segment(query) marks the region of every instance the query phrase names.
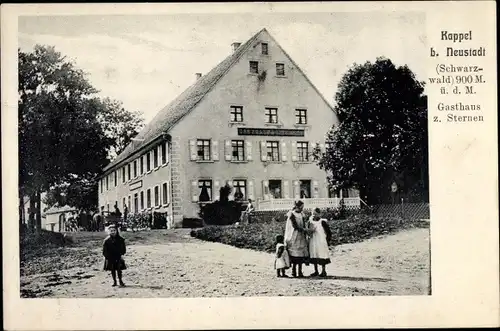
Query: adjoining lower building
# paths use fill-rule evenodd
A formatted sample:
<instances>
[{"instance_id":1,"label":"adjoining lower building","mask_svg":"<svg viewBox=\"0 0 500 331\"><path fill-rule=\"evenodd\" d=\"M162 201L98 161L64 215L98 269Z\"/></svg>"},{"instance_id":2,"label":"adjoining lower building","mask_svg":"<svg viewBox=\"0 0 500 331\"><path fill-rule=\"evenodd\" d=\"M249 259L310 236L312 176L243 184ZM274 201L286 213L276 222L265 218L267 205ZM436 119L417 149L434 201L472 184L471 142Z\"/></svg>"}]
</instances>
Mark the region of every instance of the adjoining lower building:
<instances>
[{"instance_id":1,"label":"adjoining lower building","mask_svg":"<svg viewBox=\"0 0 500 331\"><path fill-rule=\"evenodd\" d=\"M324 148L326 132L339 121L332 108L299 67L264 28L246 42L232 44L233 52L206 75L196 74L194 83L155 116L151 121L113 162L104 168L99 184L99 202L101 211L113 211L115 203L122 211L126 205L130 213L147 212L166 212L177 225L185 218L198 217L200 204L218 200L220 186L228 184L232 187L231 199L254 200L258 210L290 209L295 199L303 199L308 207L338 206L340 196L347 205L359 205L357 190L344 190L335 194L328 189L326 173L317 166L312 157L314 147Z\"/></svg>"}]
</instances>

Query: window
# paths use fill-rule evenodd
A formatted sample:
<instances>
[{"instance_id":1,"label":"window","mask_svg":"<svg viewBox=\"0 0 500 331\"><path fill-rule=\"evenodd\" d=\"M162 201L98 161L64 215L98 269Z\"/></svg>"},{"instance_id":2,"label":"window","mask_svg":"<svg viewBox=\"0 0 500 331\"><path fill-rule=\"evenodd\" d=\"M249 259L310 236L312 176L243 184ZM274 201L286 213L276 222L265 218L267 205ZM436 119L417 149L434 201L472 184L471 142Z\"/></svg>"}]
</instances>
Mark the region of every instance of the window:
<instances>
[{"instance_id":1,"label":"window","mask_svg":"<svg viewBox=\"0 0 500 331\"><path fill-rule=\"evenodd\" d=\"M300 198L302 199L306 199L311 198L311 180L300 180Z\"/></svg>"},{"instance_id":2,"label":"window","mask_svg":"<svg viewBox=\"0 0 500 331\"><path fill-rule=\"evenodd\" d=\"M147 189L146 200L147 204L146 206L147 208L151 208L151 189Z\"/></svg>"},{"instance_id":3,"label":"window","mask_svg":"<svg viewBox=\"0 0 500 331\"><path fill-rule=\"evenodd\" d=\"M277 141L268 141L266 142L267 152L267 160L272 161L279 161L279 142Z\"/></svg>"},{"instance_id":4,"label":"window","mask_svg":"<svg viewBox=\"0 0 500 331\"><path fill-rule=\"evenodd\" d=\"M276 75L279 76L285 76L285 67L283 63L276 63Z\"/></svg>"},{"instance_id":5,"label":"window","mask_svg":"<svg viewBox=\"0 0 500 331\"><path fill-rule=\"evenodd\" d=\"M262 55L268 55L268 44L266 43L261 43L261 49Z\"/></svg>"},{"instance_id":6,"label":"window","mask_svg":"<svg viewBox=\"0 0 500 331\"><path fill-rule=\"evenodd\" d=\"M115 171L114 174L114 184L115 188L117 186L118 176L117 171Z\"/></svg>"},{"instance_id":7,"label":"window","mask_svg":"<svg viewBox=\"0 0 500 331\"><path fill-rule=\"evenodd\" d=\"M201 139L197 139L197 159L201 161L205 161L210 160L210 154L211 156L210 147L210 140Z\"/></svg>"},{"instance_id":8,"label":"window","mask_svg":"<svg viewBox=\"0 0 500 331\"><path fill-rule=\"evenodd\" d=\"M247 200L246 181L247 180L235 180L233 181L234 193L234 197L236 201L243 200Z\"/></svg>"},{"instance_id":9,"label":"window","mask_svg":"<svg viewBox=\"0 0 500 331\"><path fill-rule=\"evenodd\" d=\"M134 196L134 209L135 213L138 213L139 212L139 208L138 193L135 193Z\"/></svg>"},{"instance_id":10,"label":"window","mask_svg":"<svg viewBox=\"0 0 500 331\"><path fill-rule=\"evenodd\" d=\"M134 178L137 178L138 174L137 169L138 171L137 166L137 160L135 160L133 164L133 172Z\"/></svg>"},{"instance_id":11,"label":"window","mask_svg":"<svg viewBox=\"0 0 500 331\"><path fill-rule=\"evenodd\" d=\"M230 109L231 118L231 122L243 122L243 107L241 106L231 106Z\"/></svg>"},{"instance_id":12,"label":"window","mask_svg":"<svg viewBox=\"0 0 500 331\"><path fill-rule=\"evenodd\" d=\"M244 151L244 141L242 140L232 140L232 155L231 160L234 161L244 161L244 156L245 158Z\"/></svg>"},{"instance_id":13,"label":"window","mask_svg":"<svg viewBox=\"0 0 500 331\"><path fill-rule=\"evenodd\" d=\"M140 175L143 175L144 171L144 156L141 156L140 161Z\"/></svg>"},{"instance_id":14,"label":"window","mask_svg":"<svg viewBox=\"0 0 500 331\"><path fill-rule=\"evenodd\" d=\"M199 180L198 183L198 188L200 189L199 200L201 202L212 201L212 180Z\"/></svg>"},{"instance_id":15,"label":"window","mask_svg":"<svg viewBox=\"0 0 500 331\"><path fill-rule=\"evenodd\" d=\"M151 155L152 154L148 153L146 155L146 168L148 173L151 169Z\"/></svg>"},{"instance_id":16,"label":"window","mask_svg":"<svg viewBox=\"0 0 500 331\"><path fill-rule=\"evenodd\" d=\"M167 205L169 202L168 186L168 182L166 182L162 184L162 203L163 205Z\"/></svg>"},{"instance_id":17,"label":"window","mask_svg":"<svg viewBox=\"0 0 500 331\"><path fill-rule=\"evenodd\" d=\"M122 205L122 209L125 210L126 204L126 199L127 198L123 197Z\"/></svg>"},{"instance_id":18,"label":"window","mask_svg":"<svg viewBox=\"0 0 500 331\"><path fill-rule=\"evenodd\" d=\"M304 162L309 161L309 147L308 149L309 143L307 142L297 142L297 151L298 161L300 162Z\"/></svg>"},{"instance_id":19,"label":"window","mask_svg":"<svg viewBox=\"0 0 500 331\"><path fill-rule=\"evenodd\" d=\"M295 112L296 120L296 124L307 124L307 110L305 109L296 109Z\"/></svg>"},{"instance_id":20,"label":"window","mask_svg":"<svg viewBox=\"0 0 500 331\"><path fill-rule=\"evenodd\" d=\"M250 73L253 74L258 74L258 62L256 61L251 61L249 62L250 68Z\"/></svg>"},{"instance_id":21,"label":"window","mask_svg":"<svg viewBox=\"0 0 500 331\"><path fill-rule=\"evenodd\" d=\"M269 189L271 197L275 199L280 199L282 198L281 185L281 180L269 180Z\"/></svg>"},{"instance_id":22,"label":"window","mask_svg":"<svg viewBox=\"0 0 500 331\"><path fill-rule=\"evenodd\" d=\"M130 181L131 177L131 166L130 162L127 166L127 176L128 174L127 180Z\"/></svg>"},{"instance_id":23,"label":"window","mask_svg":"<svg viewBox=\"0 0 500 331\"><path fill-rule=\"evenodd\" d=\"M128 206L130 209L132 205L131 204L131 197L129 194L128 199Z\"/></svg>"},{"instance_id":24,"label":"window","mask_svg":"<svg viewBox=\"0 0 500 331\"><path fill-rule=\"evenodd\" d=\"M145 207L144 200L144 191L141 191L140 194L140 207L142 211Z\"/></svg>"},{"instance_id":25,"label":"window","mask_svg":"<svg viewBox=\"0 0 500 331\"><path fill-rule=\"evenodd\" d=\"M155 148L153 150L153 162L154 164L153 168L157 168L158 166L158 150L159 149Z\"/></svg>"},{"instance_id":26,"label":"window","mask_svg":"<svg viewBox=\"0 0 500 331\"><path fill-rule=\"evenodd\" d=\"M110 209L110 206L108 202L107 206L107 210L109 213Z\"/></svg>"},{"instance_id":27,"label":"window","mask_svg":"<svg viewBox=\"0 0 500 331\"><path fill-rule=\"evenodd\" d=\"M161 158L162 156L161 164L164 165L167 163L167 144L165 143L164 142L161 146Z\"/></svg>"},{"instance_id":28,"label":"window","mask_svg":"<svg viewBox=\"0 0 500 331\"><path fill-rule=\"evenodd\" d=\"M278 123L278 118L277 113L278 109L276 108L265 108L266 123Z\"/></svg>"},{"instance_id":29,"label":"window","mask_svg":"<svg viewBox=\"0 0 500 331\"><path fill-rule=\"evenodd\" d=\"M106 178L106 190L109 190L109 175L107 175Z\"/></svg>"},{"instance_id":30,"label":"window","mask_svg":"<svg viewBox=\"0 0 500 331\"><path fill-rule=\"evenodd\" d=\"M124 166L122 169L122 183L125 183L126 179L126 170Z\"/></svg>"},{"instance_id":31,"label":"window","mask_svg":"<svg viewBox=\"0 0 500 331\"><path fill-rule=\"evenodd\" d=\"M154 206L157 207L160 205L160 195L159 186L155 186L154 189Z\"/></svg>"}]
</instances>

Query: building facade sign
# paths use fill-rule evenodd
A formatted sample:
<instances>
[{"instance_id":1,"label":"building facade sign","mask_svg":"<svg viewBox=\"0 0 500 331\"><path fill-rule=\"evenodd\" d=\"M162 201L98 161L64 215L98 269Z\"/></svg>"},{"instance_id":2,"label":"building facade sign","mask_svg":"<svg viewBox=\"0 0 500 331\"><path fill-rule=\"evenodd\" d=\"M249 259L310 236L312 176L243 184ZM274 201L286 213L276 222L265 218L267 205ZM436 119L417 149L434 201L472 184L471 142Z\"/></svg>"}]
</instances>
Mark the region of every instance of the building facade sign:
<instances>
[{"instance_id":1,"label":"building facade sign","mask_svg":"<svg viewBox=\"0 0 500 331\"><path fill-rule=\"evenodd\" d=\"M141 188L143 183L142 184L142 180L135 182L130 184L129 188L131 192L132 191L136 190L140 188Z\"/></svg>"},{"instance_id":2,"label":"building facade sign","mask_svg":"<svg viewBox=\"0 0 500 331\"><path fill-rule=\"evenodd\" d=\"M298 129L282 129L262 128L238 128L238 135L243 136L241 135L254 136L289 136L304 137L304 130Z\"/></svg>"}]
</instances>

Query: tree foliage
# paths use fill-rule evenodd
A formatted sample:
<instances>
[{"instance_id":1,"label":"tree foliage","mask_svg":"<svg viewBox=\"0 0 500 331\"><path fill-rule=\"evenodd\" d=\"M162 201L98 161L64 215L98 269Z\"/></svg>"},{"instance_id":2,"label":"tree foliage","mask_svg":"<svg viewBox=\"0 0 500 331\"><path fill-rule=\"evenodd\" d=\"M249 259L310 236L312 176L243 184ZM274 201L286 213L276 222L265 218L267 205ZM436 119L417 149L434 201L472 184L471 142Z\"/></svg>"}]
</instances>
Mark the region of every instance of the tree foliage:
<instances>
[{"instance_id":1,"label":"tree foliage","mask_svg":"<svg viewBox=\"0 0 500 331\"><path fill-rule=\"evenodd\" d=\"M62 205L67 204L81 209L88 210L97 205L97 192L96 177L103 167L110 162L110 155L122 148L137 131L142 122L138 113L129 113L117 102L107 99L101 100L97 95L97 91L88 81L85 73L51 47L37 45L32 52L18 51L19 69L18 105L19 133L19 184L21 196L28 195L35 199L40 192L48 192L47 201L50 206L55 204Z\"/></svg>"},{"instance_id":2,"label":"tree foliage","mask_svg":"<svg viewBox=\"0 0 500 331\"><path fill-rule=\"evenodd\" d=\"M374 63L368 62L361 65L354 64L341 79L335 98L335 105L334 109L338 116L340 124L331 128L327 135L327 146L325 154L317 153L319 167L327 171L330 187L334 190L351 187L358 188L362 196L370 203L388 202L390 198L390 184L396 181L402 193L408 195L417 192L426 200L428 192L428 158L427 99L424 93L424 83L416 80L412 71L406 66L396 67L389 59L379 58Z\"/></svg>"}]
</instances>

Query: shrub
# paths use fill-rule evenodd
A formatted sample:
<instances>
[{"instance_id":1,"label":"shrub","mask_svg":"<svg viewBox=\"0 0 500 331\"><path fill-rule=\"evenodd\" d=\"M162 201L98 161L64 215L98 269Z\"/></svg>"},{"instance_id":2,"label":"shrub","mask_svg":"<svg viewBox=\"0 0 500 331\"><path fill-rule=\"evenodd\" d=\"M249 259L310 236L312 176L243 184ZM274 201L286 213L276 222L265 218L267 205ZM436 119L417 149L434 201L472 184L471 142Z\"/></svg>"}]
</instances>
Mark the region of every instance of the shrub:
<instances>
[{"instance_id":1,"label":"shrub","mask_svg":"<svg viewBox=\"0 0 500 331\"><path fill-rule=\"evenodd\" d=\"M198 228L203 227L203 220L199 218L183 218L182 225L183 228Z\"/></svg>"}]
</instances>

